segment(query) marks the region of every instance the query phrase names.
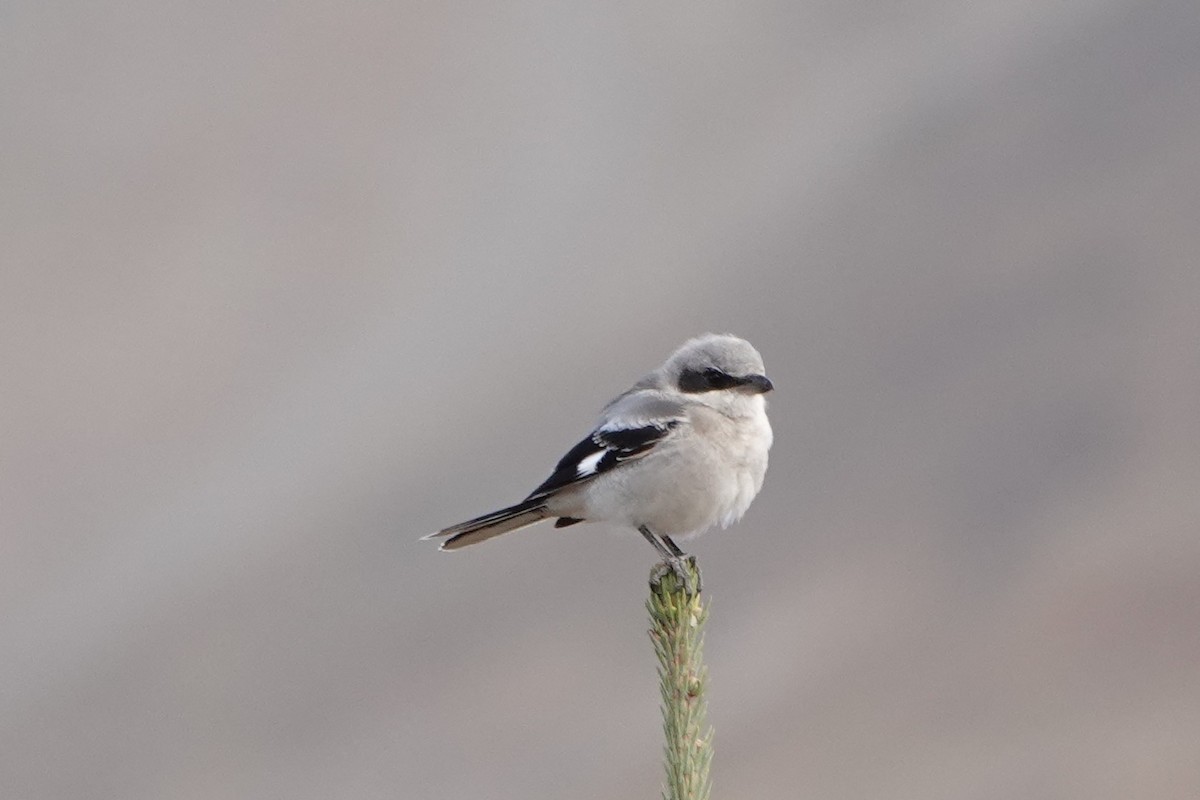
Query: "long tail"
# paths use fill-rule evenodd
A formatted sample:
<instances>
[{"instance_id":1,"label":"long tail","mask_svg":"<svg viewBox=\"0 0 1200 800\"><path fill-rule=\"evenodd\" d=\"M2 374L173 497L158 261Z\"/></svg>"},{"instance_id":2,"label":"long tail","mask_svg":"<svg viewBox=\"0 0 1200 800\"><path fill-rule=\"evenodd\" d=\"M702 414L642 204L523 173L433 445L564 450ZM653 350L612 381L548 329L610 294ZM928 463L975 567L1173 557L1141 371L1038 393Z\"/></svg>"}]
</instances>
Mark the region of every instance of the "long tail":
<instances>
[{"instance_id":1,"label":"long tail","mask_svg":"<svg viewBox=\"0 0 1200 800\"><path fill-rule=\"evenodd\" d=\"M513 506L496 511L438 531L422 538L429 539L447 537L440 546L440 550L454 550L473 544L534 524L548 516L542 500L527 500Z\"/></svg>"}]
</instances>

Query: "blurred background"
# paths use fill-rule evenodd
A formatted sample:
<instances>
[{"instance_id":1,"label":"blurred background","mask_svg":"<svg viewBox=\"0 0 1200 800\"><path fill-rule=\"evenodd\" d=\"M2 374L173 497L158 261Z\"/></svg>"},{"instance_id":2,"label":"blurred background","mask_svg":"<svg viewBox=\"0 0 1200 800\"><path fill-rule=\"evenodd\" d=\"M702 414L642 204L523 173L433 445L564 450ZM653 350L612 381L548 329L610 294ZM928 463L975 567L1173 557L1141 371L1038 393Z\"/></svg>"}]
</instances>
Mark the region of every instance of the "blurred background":
<instances>
[{"instance_id":1,"label":"blurred background","mask_svg":"<svg viewBox=\"0 0 1200 800\"><path fill-rule=\"evenodd\" d=\"M778 388L770 398L776 441L765 490L739 527L694 541L712 606L707 645L717 749L714 798L1196 798L1200 780L1200 17L1194 1L573 3L279 3L6 3L0 52L3 272L0 296L0 796L7 798L654 798L661 782L657 687L643 604L654 552L638 537L598 526L535 528L450 556L417 537L524 496L589 427L600 407L692 334L730 330L756 343Z\"/></svg>"}]
</instances>

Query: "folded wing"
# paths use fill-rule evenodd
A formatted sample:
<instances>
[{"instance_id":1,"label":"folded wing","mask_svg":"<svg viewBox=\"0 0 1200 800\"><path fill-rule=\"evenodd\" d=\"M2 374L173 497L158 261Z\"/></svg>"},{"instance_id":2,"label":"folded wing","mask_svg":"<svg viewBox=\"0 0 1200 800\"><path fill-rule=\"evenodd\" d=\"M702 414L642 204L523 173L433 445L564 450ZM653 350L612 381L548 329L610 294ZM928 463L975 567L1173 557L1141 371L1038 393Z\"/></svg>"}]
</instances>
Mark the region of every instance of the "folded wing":
<instances>
[{"instance_id":1,"label":"folded wing","mask_svg":"<svg viewBox=\"0 0 1200 800\"><path fill-rule=\"evenodd\" d=\"M574 484L593 479L628 462L645 456L669 437L686 419L682 405L653 392L635 392L623 396L610 405L595 430L571 449L558 463L553 473L525 499L532 500L545 497Z\"/></svg>"}]
</instances>

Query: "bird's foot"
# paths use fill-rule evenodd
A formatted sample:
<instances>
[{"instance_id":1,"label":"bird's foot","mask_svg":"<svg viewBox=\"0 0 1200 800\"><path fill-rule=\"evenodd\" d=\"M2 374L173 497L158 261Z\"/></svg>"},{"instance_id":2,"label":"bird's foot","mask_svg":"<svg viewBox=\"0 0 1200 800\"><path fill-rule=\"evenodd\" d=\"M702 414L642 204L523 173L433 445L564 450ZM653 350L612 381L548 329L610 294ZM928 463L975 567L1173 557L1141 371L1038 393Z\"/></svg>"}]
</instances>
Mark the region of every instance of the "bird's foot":
<instances>
[{"instance_id":1,"label":"bird's foot","mask_svg":"<svg viewBox=\"0 0 1200 800\"><path fill-rule=\"evenodd\" d=\"M702 590L702 580L701 573L694 557L682 555L666 558L656 566L651 574L651 585L659 585L664 577L669 573L675 577L678 584L687 595L698 596Z\"/></svg>"}]
</instances>

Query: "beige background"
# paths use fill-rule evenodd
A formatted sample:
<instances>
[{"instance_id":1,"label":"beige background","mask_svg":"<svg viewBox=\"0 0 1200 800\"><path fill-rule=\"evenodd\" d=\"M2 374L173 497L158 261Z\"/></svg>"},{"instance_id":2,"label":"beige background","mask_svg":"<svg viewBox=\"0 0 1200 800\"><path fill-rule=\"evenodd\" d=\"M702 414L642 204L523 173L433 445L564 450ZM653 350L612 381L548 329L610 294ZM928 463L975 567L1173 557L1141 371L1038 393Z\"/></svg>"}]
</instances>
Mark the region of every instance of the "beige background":
<instances>
[{"instance_id":1,"label":"beige background","mask_svg":"<svg viewBox=\"0 0 1200 800\"><path fill-rule=\"evenodd\" d=\"M731 330L756 342L778 387L770 405L777 436L765 492L738 528L694 542L713 606L708 645L717 733L716 798L1194 799L1200 791L1200 18L1195 2L1105 2L273 3L5 3L0 34L2 289L0 293L0 796L7 798L654 798L659 782L656 688L641 602L654 553L640 540L598 527L538 528L450 557L417 536L522 497L589 426L599 406L693 333Z\"/></svg>"}]
</instances>

